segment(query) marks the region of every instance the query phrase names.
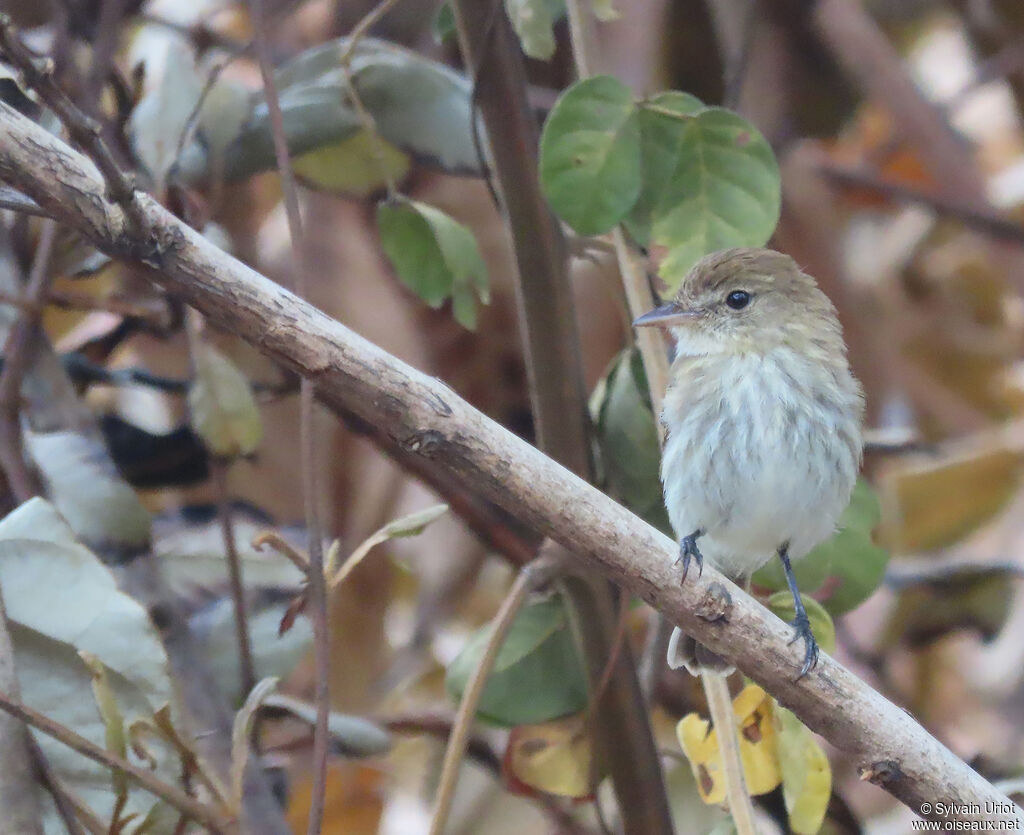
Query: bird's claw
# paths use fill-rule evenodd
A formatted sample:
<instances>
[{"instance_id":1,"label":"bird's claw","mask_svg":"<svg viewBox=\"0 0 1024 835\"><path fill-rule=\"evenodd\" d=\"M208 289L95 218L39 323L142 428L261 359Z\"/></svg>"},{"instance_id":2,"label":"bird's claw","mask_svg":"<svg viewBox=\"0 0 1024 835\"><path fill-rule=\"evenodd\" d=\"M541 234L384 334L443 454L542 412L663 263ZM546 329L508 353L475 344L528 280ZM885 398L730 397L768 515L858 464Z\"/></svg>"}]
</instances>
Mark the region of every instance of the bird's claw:
<instances>
[{"instance_id":1,"label":"bird's claw","mask_svg":"<svg viewBox=\"0 0 1024 835\"><path fill-rule=\"evenodd\" d=\"M805 648L804 661L797 679L802 678L817 665L819 654L819 649L811 629L809 621L806 615L801 613L790 624L794 629L794 635L787 644L791 645L800 639L804 640Z\"/></svg>"},{"instance_id":2,"label":"bird's claw","mask_svg":"<svg viewBox=\"0 0 1024 835\"><path fill-rule=\"evenodd\" d=\"M691 563L691 559L696 561L698 569L698 577L702 576L703 564L703 557L697 545L697 539L701 534L701 532L696 532L683 538L680 543L680 552L675 564L682 562L683 568L681 582L685 582L689 569Z\"/></svg>"}]
</instances>

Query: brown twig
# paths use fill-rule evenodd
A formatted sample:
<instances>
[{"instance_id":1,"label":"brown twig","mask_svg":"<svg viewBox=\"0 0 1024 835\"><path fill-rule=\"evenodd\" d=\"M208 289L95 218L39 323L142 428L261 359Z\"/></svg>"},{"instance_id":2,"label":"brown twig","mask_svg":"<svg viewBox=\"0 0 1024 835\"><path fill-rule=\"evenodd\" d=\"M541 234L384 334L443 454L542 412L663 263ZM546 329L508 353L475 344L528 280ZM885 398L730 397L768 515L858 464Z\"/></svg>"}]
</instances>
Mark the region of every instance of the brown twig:
<instances>
[{"instance_id":1,"label":"brown twig","mask_svg":"<svg viewBox=\"0 0 1024 835\"><path fill-rule=\"evenodd\" d=\"M218 513L228 570L228 575L235 615L236 635L238 644L240 665L240 692L244 694L249 693L256 684L256 677L248 622L242 564L237 547L228 492L228 478L229 462L218 459L211 462L211 467L215 489Z\"/></svg>"},{"instance_id":2,"label":"brown twig","mask_svg":"<svg viewBox=\"0 0 1024 835\"><path fill-rule=\"evenodd\" d=\"M330 667L327 603L323 545L319 512L320 495L316 479L318 461L313 416L315 392L312 379L304 376L300 383L299 417L300 463L310 566L308 577L308 611L314 634L316 722L314 726L311 797L307 831L312 835L320 832L324 814L329 743L328 728L330 705ZM309 276L297 188L286 138L282 113L270 59L263 14L262 0L250 0L257 58L259 63L270 120L278 172L282 181L282 189L296 273L296 289L301 298L308 294Z\"/></svg>"},{"instance_id":3,"label":"brown twig","mask_svg":"<svg viewBox=\"0 0 1024 835\"><path fill-rule=\"evenodd\" d=\"M952 816L926 815L937 820L976 820L970 808L1011 808L1008 800L905 713L825 653L812 673L797 680L800 652L789 645L790 628L709 565L698 582L681 584L672 566L678 546L618 504L470 406L441 382L413 369L213 245L144 194L138 200L154 236L175 243L161 254L160 269L147 272L151 279L206 314L211 322L254 344L290 370L315 380L319 399L334 411L375 427L382 437L450 477L455 483L513 514L522 524L571 548L588 570L611 578L659 609L692 636L735 665L793 711L810 728L853 759L875 782L918 812L922 803L950 805ZM0 178L23 191L112 255L145 266L134 241L119 239L115 231L121 227L104 198L105 188L86 160L63 142L0 101ZM722 583L733 602L726 622L700 618L708 583ZM999 817L1024 824L1024 815L1017 811Z\"/></svg>"},{"instance_id":4,"label":"brown twig","mask_svg":"<svg viewBox=\"0 0 1024 835\"><path fill-rule=\"evenodd\" d=\"M966 204L952 196L928 192L907 184L885 179L873 171L841 165L823 160L818 166L818 171L832 183L851 188L861 188L896 201L919 204L934 210L937 214L951 218L978 229L996 238L1024 244L1024 226L1008 219L993 211Z\"/></svg>"},{"instance_id":5,"label":"brown twig","mask_svg":"<svg viewBox=\"0 0 1024 835\"><path fill-rule=\"evenodd\" d=\"M195 799L176 787L166 783L147 770L139 767L101 748L72 730L0 692L0 709L42 732L92 760L106 767L123 772L142 788L164 801L190 818L218 833L236 831L235 824L218 810Z\"/></svg>"},{"instance_id":6,"label":"brown twig","mask_svg":"<svg viewBox=\"0 0 1024 835\"><path fill-rule=\"evenodd\" d=\"M134 178L122 171L103 138L101 125L85 113L67 96L54 80L53 63L50 59L37 57L23 44L8 15L0 12L0 49L20 72L25 81L56 114L74 142L80 146L95 163L105 181L110 199L121 207L128 218L138 225L140 218L135 202L136 188Z\"/></svg>"},{"instance_id":7,"label":"brown twig","mask_svg":"<svg viewBox=\"0 0 1024 835\"><path fill-rule=\"evenodd\" d=\"M56 239L57 223L48 219L42 222L37 248L25 291L26 308L11 328L3 353L3 367L0 373L0 461L16 499L20 503L42 493L42 486L36 473L28 467L23 453L21 422L21 386L30 362L38 329L39 312L51 282L50 265Z\"/></svg>"},{"instance_id":8,"label":"brown twig","mask_svg":"<svg viewBox=\"0 0 1024 835\"><path fill-rule=\"evenodd\" d=\"M60 782L36 740L28 735L28 745L30 757L39 782L51 796L59 816L68 830L69 835L85 835L80 818L85 819L92 830L99 821L85 806L78 807ZM4 761L5 768L10 768L10 762ZM104 827L102 831L106 832L108 828Z\"/></svg>"},{"instance_id":9,"label":"brown twig","mask_svg":"<svg viewBox=\"0 0 1024 835\"><path fill-rule=\"evenodd\" d=\"M29 215L41 217L50 217L51 215L34 201L13 189L6 187L0 188L0 209L9 210Z\"/></svg>"}]
</instances>

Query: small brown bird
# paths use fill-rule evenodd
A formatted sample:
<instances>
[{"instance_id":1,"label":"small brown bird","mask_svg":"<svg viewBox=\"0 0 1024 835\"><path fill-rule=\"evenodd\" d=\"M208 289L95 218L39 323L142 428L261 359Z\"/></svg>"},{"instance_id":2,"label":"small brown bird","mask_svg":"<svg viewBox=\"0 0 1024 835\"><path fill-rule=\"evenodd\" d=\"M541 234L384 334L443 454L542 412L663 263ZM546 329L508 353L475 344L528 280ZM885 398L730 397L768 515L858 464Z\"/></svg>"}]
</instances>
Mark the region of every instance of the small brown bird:
<instances>
[{"instance_id":1,"label":"small brown bird","mask_svg":"<svg viewBox=\"0 0 1024 835\"><path fill-rule=\"evenodd\" d=\"M667 433L660 471L669 518L679 538L684 581L692 560L701 568L705 559L740 584L776 553L780 558L795 605L794 640L803 639L806 649L800 677L815 666L819 652L790 565L834 532L838 518L849 501L861 462L863 402L862 389L850 370L834 305L789 256L767 249L731 249L706 256L691 269L673 300L638 318L634 325L669 328L677 348L661 419ZM697 662L720 667L707 649L694 647ZM678 629L670 649L670 665L680 646Z\"/></svg>"}]
</instances>

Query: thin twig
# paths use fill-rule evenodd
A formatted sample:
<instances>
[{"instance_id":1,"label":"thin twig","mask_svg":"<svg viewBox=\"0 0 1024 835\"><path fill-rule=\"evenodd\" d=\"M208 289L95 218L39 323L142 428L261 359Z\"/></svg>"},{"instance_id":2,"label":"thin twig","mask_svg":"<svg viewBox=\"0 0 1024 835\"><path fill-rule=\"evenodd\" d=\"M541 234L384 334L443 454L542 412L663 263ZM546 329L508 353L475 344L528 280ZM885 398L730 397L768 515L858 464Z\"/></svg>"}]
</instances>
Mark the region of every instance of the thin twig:
<instances>
[{"instance_id":1,"label":"thin twig","mask_svg":"<svg viewBox=\"0 0 1024 835\"><path fill-rule=\"evenodd\" d=\"M149 771L139 767L105 750L63 725L0 692L0 709L92 760L110 769L122 771L142 788L169 804L193 820L219 833L234 831L234 823L218 810L191 797L177 787L164 782Z\"/></svg>"},{"instance_id":2,"label":"thin twig","mask_svg":"<svg viewBox=\"0 0 1024 835\"><path fill-rule=\"evenodd\" d=\"M237 547L228 492L228 477L229 462L217 459L210 462L215 488L218 513L227 562L230 587L235 613L235 621L240 663L240 684L242 693L249 693L256 684L255 668L248 622L242 564Z\"/></svg>"},{"instance_id":3,"label":"thin twig","mask_svg":"<svg viewBox=\"0 0 1024 835\"><path fill-rule=\"evenodd\" d=\"M377 4L353 26L348 35L348 42L339 59L342 66L347 66L358 44L375 24L397 4L398 0L382 0Z\"/></svg>"},{"instance_id":4,"label":"thin twig","mask_svg":"<svg viewBox=\"0 0 1024 835\"><path fill-rule=\"evenodd\" d=\"M873 171L841 165L823 159L817 170L831 182L849 188L861 188L892 200L923 205L942 215L976 228L998 239L1024 244L1024 226L998 214L963 202L950 195L928 192L908 184L886 179Z\"/></svg>"},{"instance_id":5,"label":"thin twig","mask_svg":"<svg viewBox=\"0 0 1024 835\"><path fill-rule=\"evenodd\" d=\"M0 209L7 210L38 217L52 217L51 213L26 196L8 187L0 187Z\"/></svg>"},{"instance_id":6,"label":"thin twig","mask_svg":"<svg viewBox=\"0 0 1024 835\"><path fill-rule=\"evenodd\" d=\"M91 823L97 822L91 811L84 808L76 809L74 802L60 782L35 738L26 732L27 745L37 779L50 795L61 819L68 831L69 835L85 835L79 817L84 817Z\"/></svg>"},{"instance_id":7,"label":"thin twig","mask_svg":"<svg viewBox=\"0 0 1024 835\"><path fill-rule=\"evenodd\" d=\"M303 496L310 562L308 577L309 616L313 624L315 667L315 701L317 708L312 757L312 787L307 832L313 835L321 831L326 797L326 776L329 740L328 727L330 704L329 680L330 668L328 623L323 544L319 514L319 492L316 476L318 461L313 418L315 388L311 379L303 375L300 385L299 414L299 438ZM270 60L261 0L250 0L250 5L257 57L260 68L272 131L277 167L280 175L296 273L296 290L300 297L308 296L309 276L297 188L284 129L283 117Z\"/></svg>"},{"instance_id":8,"label":"thin twig","mask_svg":"<svg viewBox=\"0 0 1024 835\"><path fill-rule=\"evenodd\" d=\"M23 311L10 330L3 352L3 367L0 373L0 459L15 497L19 503L42 493L42 486L36 473L28 467L23 453L21 422L21 395L22 381L31 362L33 348L38 334L38 322L40 305L48 290L51 279L50 266L56 240L57 226L55 221L46 219L42 223L36 251L25 292L25 298L29 308Z\"/></svg>"},{"instance_id":9,"label":"thin twig","mask_svg":"<svg viewBox=\"0 0 1024 835\"><path fill-rule=\"evenodd\" d=\"M261 551L264 545L269 545L292 562L304 575L308 575L310 568L309 557L283 538L278 532L271 530L266 530L253 537L252 546Z\"/></svg>"},{"instance_id":10,"label":"thin twig","mask_svg":"<svg viewBox=\"0 0 1024 835\"><path fill-rule=\"evenodd\" d=\"M95 163L106 183L109 197L123 209L127 217L141 230L141 217L135 203L136 188L134 178L122 171L103 138L101 125L85 113L67 96L54 80L52 59L36 57L22 42L8 15L0 12L0 49L20 72L26 82L57 115L74 142L78 144Z\"/></svg>"},{"instance_id":11,"label":"thin twig","mask_svg":"<svg viewBox=\"0 0 1024 835\"><path fill-rule=\"evenodd\" d=\"M758 19L761 6L759 2L751 2L747 1L742 26L741 38L738 51L727 60L724 76L724 90L722 102L724 107L735 109L739 104L754 42L754 36L757 30ZM716 2L711 3L713 14Z\"/></svg>"},{"instance_id":12,"label":"thin twig","mask_svg":"<svg viewBox=\"0 0 1024 835\"><path fill-rule=\"evenodd\" d=\"M455 723L455 716L435 713L408 713L379 718L378 723L395 734L409 735L413 734L434 736L444 740L450 739ZM590 835L590 831L559 803L560 799L543 792L530 793L528 799L536 802L555 828L556 835ZM483 736L469 736L464 754L503 783L502 759L489 742Z\"/></svg>"},{"instance_id":13,"label":"thin twig","mask_svg":"<svg viewBox=\"0 0 1024 835\"><path fill-rule=\"evenodd\" d=\"M443 835L451 810L458 778L474 718L488 678L511 627L530 590L549 578L554 562L542 556L522 569L492 620L490 637L474 670L467 682L454 720L445 753L431 820L430 835Z\"/></svg>"}]
</instances>

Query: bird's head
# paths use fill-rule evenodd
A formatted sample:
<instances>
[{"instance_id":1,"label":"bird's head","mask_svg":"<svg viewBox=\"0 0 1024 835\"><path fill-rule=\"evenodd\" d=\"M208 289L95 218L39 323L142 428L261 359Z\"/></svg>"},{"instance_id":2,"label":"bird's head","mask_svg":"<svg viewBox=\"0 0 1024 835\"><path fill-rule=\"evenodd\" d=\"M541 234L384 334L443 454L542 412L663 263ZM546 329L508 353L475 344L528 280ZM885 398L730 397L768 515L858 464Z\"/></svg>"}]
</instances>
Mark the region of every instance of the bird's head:
<instances>
[{"instance_id":1,"label":"bird's head","mask_svg":"<svg viewBox=\"0 0 1024 835\"><path fill-rule=\"evenodd\" d=\"M834 307L812 278L801 270L791 257L772 250L759 248L735 248L705 256L687 274L674 298L637 319L634 326L656 326L669 329L675 338L679 354L686 355L765 353L782 344L802 352L839 347L842 352L842 336Z\"/></svg>"}]
</instances>

